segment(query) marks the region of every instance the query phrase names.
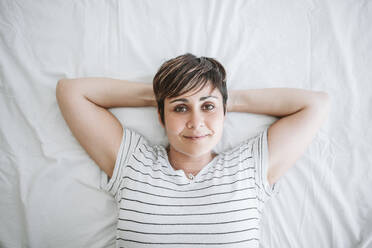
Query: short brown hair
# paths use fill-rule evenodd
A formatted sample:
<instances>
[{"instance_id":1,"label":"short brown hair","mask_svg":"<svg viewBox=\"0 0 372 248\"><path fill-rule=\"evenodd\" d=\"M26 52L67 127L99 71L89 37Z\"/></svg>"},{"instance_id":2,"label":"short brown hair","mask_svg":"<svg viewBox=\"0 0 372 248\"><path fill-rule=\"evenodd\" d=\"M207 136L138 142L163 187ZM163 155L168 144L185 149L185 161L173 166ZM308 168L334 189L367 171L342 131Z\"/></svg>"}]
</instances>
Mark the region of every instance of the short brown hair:
<instances>
[{"instance_id":1,"label":"short brown hair","mask_svg":"<svg viewBox=\"0 0 372 248\"><path fill-rule=\"evenodd\" d=\"M226 114L226 104L228 96L226 85L226 73L224 67L215 59L207 57L197 57L190 53L186 53L186 54L178 56L163 63L154 77L153 82L153 89L157 103L158 111L159 111L162 123L165 124L164 119L164 102L165 98L171 98L176 97L191 91L196 88L201 90L207 83L211 83L213 89L218 88L223 98L223 102L224 114Z\"/></svg>"}]
</instances>

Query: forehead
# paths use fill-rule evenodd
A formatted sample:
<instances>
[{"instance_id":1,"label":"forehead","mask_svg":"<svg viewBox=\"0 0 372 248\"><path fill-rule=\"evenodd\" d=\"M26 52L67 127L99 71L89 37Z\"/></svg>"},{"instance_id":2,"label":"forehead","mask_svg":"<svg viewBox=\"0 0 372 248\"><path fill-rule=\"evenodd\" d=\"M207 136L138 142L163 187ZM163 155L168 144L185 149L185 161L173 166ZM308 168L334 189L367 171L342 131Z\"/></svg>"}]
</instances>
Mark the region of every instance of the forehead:
<instances>
[{"instance_id":1,"label":"forehead","mask_svg":"<svg viewBox=\"0 0 372 248\"><path fill-rule=\"evenodd\" d=\"M187 99L194 99L192 98L199 99L200 97L213 96L223 99L222 98L222 96L218 88L216 87L213 89L212 85L209 83L202 88L192 89L194 90L185 93L179 96L170 98L166 98L165 101L171 101L177 99L182 99L180 98Z\"/></svg>"}]
</instances>

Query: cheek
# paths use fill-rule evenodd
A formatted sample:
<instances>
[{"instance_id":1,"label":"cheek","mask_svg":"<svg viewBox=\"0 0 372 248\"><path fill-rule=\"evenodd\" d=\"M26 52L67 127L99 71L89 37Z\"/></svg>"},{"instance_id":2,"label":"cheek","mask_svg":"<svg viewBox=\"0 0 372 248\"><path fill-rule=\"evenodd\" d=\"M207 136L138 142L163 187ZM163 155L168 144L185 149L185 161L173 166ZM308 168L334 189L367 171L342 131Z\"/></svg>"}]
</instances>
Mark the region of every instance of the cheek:
<instances>
[{"instance_id":1,"label":"cheek","mask_svg":"<svg viewBox=\"0 0 372 248\"><path fill-rule=\"evenodd\" d=\"M165 116L166 129L168 134L173 133L177 133L181 132L184 128L185 124L185 122L182 117L173 115L169 115Z\"/></svg>"},{"instance_id":2,"label":"cheek","mask_svg":"<svg viewBox=\"0 0 372 248\"><path fill-rule=\"evenodd\" d=\"M209 126L214 129L222 129L224 121L224 117L223 113L222 115L218 113L215 114L210 116L209 115L208 122Z\"/></svg>"}]
</instances>

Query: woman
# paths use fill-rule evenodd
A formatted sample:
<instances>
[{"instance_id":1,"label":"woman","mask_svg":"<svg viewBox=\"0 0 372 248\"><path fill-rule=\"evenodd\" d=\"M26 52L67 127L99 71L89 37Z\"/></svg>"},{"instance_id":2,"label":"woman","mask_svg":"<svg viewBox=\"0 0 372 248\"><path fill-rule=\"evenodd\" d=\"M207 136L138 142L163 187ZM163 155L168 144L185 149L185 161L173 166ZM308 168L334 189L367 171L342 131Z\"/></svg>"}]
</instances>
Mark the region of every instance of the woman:
<instances>
[{"instance_id":1,"label":"woman","mask_svg":"<svg viewBox=\"0 0 372 248\"><path fill-rule=\"evenodd\" d=\"M328 115L329 109L329 98L327 93L300 89L278 88L231 91L227 95L225 70L221 64L213 58L197 57L188 53L166 61L160 68L154 78L153 85L106 78L63 79L58 82L56 93L61 112L74 135L90 156L110 179L104 189L113 194L118 203L119 208L116 243L118 247L197 247L205 245L209 247L258 247L259 235L259 224L264 202L277 190L276 183L303 153ZM246 112L282 117L264 131L229 150L219 154L214 154L213 149L220 140L227 111ZM140 134L123 126L107 109L114 107L133 107L137 106L157 106L159 119L166 132L170 144L166 147L153 144Z\"/></svg>"}]
</instances>

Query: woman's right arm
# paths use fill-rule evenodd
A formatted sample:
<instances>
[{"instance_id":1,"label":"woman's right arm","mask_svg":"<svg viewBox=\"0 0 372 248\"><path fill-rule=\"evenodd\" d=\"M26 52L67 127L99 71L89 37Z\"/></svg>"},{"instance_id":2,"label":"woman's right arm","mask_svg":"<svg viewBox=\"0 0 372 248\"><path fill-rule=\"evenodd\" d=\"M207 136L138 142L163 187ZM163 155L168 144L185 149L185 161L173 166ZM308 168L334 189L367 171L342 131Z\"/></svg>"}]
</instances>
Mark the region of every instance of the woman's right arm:
<instances>
[{"instance_id":1,"label":"woman's right arm","mask_svg":"<svg viewBox=\"0 0 372 248\"><path fill-rule=\"evenodd\" d=\"M103 171L111 178L114 169L116 157L120 147L121 140L123 133L122 127L119 121L108 109L114 107L133 107L156 106L155 98L153 93L152 84L133 82L122 80L107 78L78 78L74 79L63 79L59 80L56 88L56 96L59 107L66 122L73 134L80 144Z\"/></svg>"}]
</instances>

